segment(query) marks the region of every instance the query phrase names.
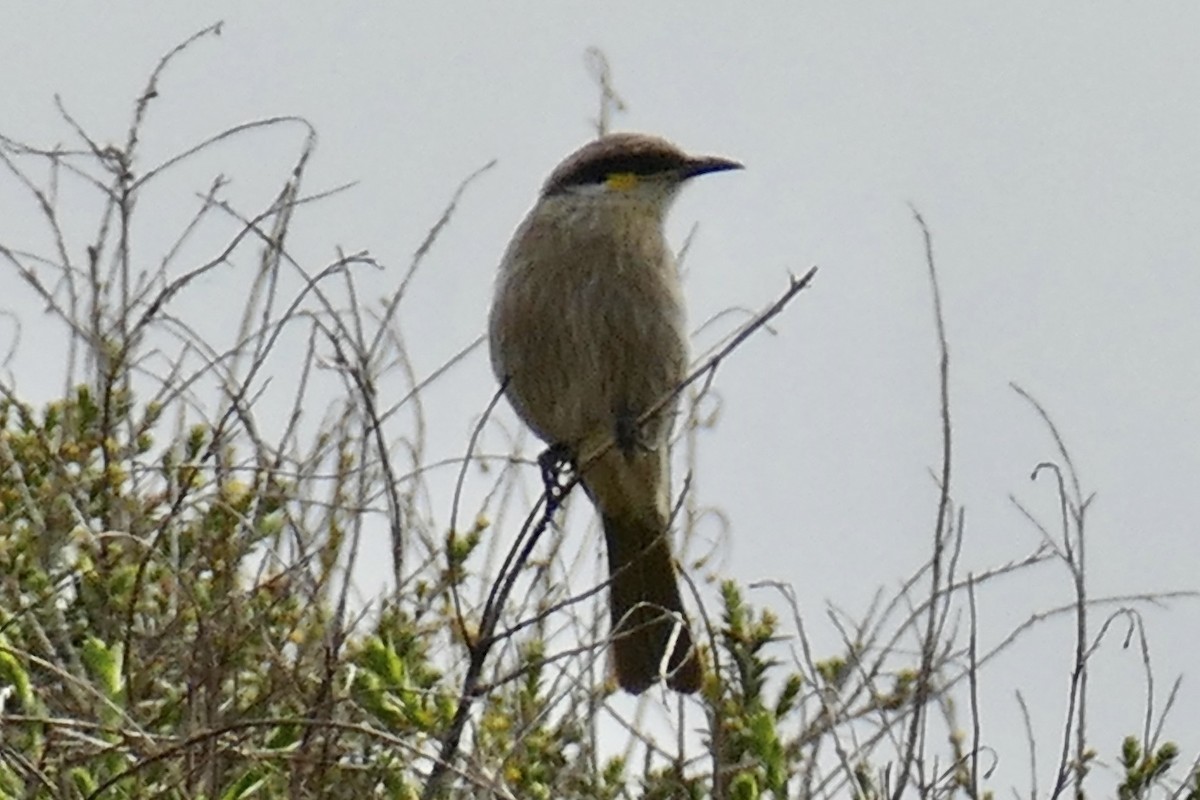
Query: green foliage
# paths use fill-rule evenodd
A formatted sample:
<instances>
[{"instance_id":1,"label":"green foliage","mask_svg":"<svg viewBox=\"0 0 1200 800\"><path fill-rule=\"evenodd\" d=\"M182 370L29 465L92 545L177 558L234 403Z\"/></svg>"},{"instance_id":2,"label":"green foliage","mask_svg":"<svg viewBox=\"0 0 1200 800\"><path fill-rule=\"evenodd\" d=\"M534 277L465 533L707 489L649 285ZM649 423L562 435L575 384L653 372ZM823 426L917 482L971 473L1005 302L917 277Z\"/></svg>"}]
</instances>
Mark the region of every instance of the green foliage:
<instances>
[{"instance_id":1,"label":"green foliage","mask_svg":"<svg viewBox=\"0 0 1200 800\"><path fill-rule=\"evenodd\" d=\"M720 762L734 766L727 776L729 794L756 798L762 796L787 797L787 784L798 766L799 746L797 740L785 745L781 731L782 723L794 707L805 682L799 673L785 674L782 687L772 699L767 690L768 678L779 669L779 662L768 654L770 645L778 640L776 619L770 611L758 612L746 605L737 586L728 580L721 587L724 609L722 642L729 656L725 669L704 690L716 714L717 723L712 742L718 749Z\"/></svg>"},{"instance_id":2,"label":"green foliage","mask_svg":"<svg viewBox=\"0 0 1200 800\"><path fill-rule=\"evenodd\" d=\"M178 448L168 447L157 460L156 478L135 480L130 475L149 471L141 459L153 445L150 427L159 412L150 407L137 414L128 395L110 396L105 414L82 386L70 399L50 404L41 415L10 400L0 401L0 457L7 461L0 479L0 537L0 590L7 613L0 638L0 676L28 720L7 722L6 742L17 752L42 754L42 776L49 784L89 794L106 785L110 796L154 797L167 786L187 786L184 757L194 748L244 747L258 740L270 751L281 741L261 719L311 716L298 689L318 683L329 611L286 591L292 572L264 573L259 580L244 570L263 540L255 521L278 511L283 501L277 486L263 473L250 482L202 480L198 462L208 432L198 425ZM212 761L220 796L244 797L269 783L271 770L260 773L227 756ZM59 752L62 737L34 721L40 717L76 728L83 741ZM123 751L179 753L179 758L145 758L144 766L132 769Z\"/></svg>"},{"instance_id":3,"label":"green foliage","mask_svg":"<svg viewBox=\"0 0 1200 800\"><path fill-rule=\"evenodd\" d=\"M469 582L486 523L444 540L442 565L412 595L396 597L361 631L345 628L329 599L332 568L341 556L316 549L304 562L261 568L263 550L303 517L286 485L263 470L238 480L205 463L213 451L214 430L205 424L188 427L178 441L156 444L154 428L104 423L87 389L37 412L9 401L0 402L0 456L8 459L0 480L4 537L0 557L0 588L7 613L0 628L0 688L6 687L6 747L41 759L37 781L0 758L0 790L10 796L237 798L305 795L418 797L424 785L422 762L432 756L458 712L462 668L446 658L447 647L470 653L449 595ZM861 692L862 646L814 662L810 671L791 666L775 614L748 604L736 583L721 584L722 619L703 692L708 759L688 761L648 757L641 771L596 747L596 711L605 704L604 685L563 686L541 634L522 636L473 714L468 760L511 796L534 798L785 798L808 789L821 743L855 716L906 718L918 674L912 666L895 670L887 688L868 692L861 710L834 720L822 715ZM1180 753L1170 742L1147 754L1132 737L1123 744L1121 798L1142 798L1167 778ZM854 764L850 795L867 800L886 796L869 755ZM157 418L158 411L120 402L124 422ZM954 773L958 792L971 788L970 775ZM59 737L49 719L82 735Z\"/></svg>"},{"instance_id":4,"label":"green foliage","mask_svg":"<svg viewBox=\"0 0 1200 800\"><path fill-rule=\"evenodd\" d=\"M1157 750L1144 752L1137 737L1129 736L1123 740L1121 751L1120 763L1124 770L1123 780L1118 787L1118 797L1122 800L1136 800L1147 797L1154 786L1163 783L1169 771L1175 764L1180 754L1178 746L1170 741L1159 746ZM1193 782L1200 780L1200 772L1192 776Z\"/></svg>"}]
</instances>

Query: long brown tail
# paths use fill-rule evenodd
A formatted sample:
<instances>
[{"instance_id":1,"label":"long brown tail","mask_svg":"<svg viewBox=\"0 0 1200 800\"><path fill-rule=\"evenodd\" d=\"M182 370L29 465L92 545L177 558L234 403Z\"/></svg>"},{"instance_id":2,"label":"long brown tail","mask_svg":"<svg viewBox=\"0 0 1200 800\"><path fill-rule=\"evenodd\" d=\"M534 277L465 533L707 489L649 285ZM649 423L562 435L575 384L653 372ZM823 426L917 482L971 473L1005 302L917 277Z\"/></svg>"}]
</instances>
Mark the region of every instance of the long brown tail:
<instances>
[{"instance_id":1,"label":"long brown tail","mask_svg":"<svg viewBox=\"0 0 1200 800\"><path fill-rule=\"evenodd\" d=\"M664 526L604 515L603 522L610 568L610 601L612 625L612 652L618 680L623 689L637 695L657 681L665 669L667 685L678 692L691 693L701 688L702 672L683 610L669 543L669 535ZM674 644L669 659L662 663L673 638Z\"/></svg>"},{"instance_id":2,"label":"long brown tail","mask_svg":"<svg viewBox=\"0 0 1200 800\"><path fill-rule=\"evenodd\" d=\"M602 517L609 560L612 657L620 687L637 695L665 675L669 687L688 694L700 688L703 674L682 607L670 545L669 454L665 444L654 449L635 447L625 452L615 446L588 460L584 447L584 485Z\"/></svg>"}]
</instances>

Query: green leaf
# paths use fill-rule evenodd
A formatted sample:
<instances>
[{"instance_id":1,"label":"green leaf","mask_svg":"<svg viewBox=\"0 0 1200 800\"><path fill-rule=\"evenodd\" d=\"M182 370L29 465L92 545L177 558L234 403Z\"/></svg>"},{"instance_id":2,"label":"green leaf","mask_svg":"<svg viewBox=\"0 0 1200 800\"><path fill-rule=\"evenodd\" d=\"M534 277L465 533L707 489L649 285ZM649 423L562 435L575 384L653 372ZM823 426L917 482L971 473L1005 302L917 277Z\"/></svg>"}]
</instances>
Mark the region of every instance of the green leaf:
<instances>
[{"instance_id":1,"label":"green leaf","mask_svg":"<svg viewBox=\"0 0 1200 800\"><path fill-rule=\"evenodd\" d=\"M266 777L262 769L252 769L243 775L228 789L221 796L221 800L239 800L254 794L265 785Z\"/></svg>"},{"instance_id":2,"label":"green leaf","mask_svg":"<svg viewBox=\"0 0 1200 800\"><path fill-rule=\"evenodd\" d=\"M730 788L730 797L734 800L757 800L760 796L759 788L755 777L752 772L747 771L739 774L731 781Z\"/></svg>"},{"instance_id":3,"label":"green leaf","mask_svg":"<svg viewBox=\"0 0 1200 800\"><path fill-rule=\"evenodd\" d=\"M111 701L119 699L123 690L122 659L123 648L120 643L110 647L100 639L89 636L83 643L81 657L91 676L98 681L99 687Z\"/></svg>"},{"instance_id":4,"label":"green leaf","mask_svg":"<svg viewBox=\"0 0 1200 800\"><path fill-rule=\"evenodd\" d=\"M32 707L34 700L28 673L14 653L7 649L7 642L0 638L0 685L11 686L16 697L22 708L27 710Z\"/></svg>"}]
</instances>

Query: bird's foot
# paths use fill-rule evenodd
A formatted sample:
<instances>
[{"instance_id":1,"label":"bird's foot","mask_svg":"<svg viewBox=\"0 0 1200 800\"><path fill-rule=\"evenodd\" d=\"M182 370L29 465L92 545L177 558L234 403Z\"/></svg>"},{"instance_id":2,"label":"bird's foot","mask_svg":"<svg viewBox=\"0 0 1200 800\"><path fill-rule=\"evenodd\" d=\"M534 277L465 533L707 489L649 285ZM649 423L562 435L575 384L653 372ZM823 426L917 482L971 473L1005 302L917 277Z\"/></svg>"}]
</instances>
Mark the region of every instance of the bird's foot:
<instances>
[{"instance_id":1,"label":"bird's foot","mask_svg":"<svg viewBox=\"0 0 1200 800\"><path fill-rule=\"evenodd\" d=\"M560 443L552 445L542 452L538 457L538 462L541 472L542 479L548 499L554 502L561 501L570 475L574 470L574 460L568 447Z\"/></svg>"},{"instance_id":2,"label":"bird's foot","mask_svg":"<svg viewBox=\"0 0 1200 800\"><path fill-rule=\"evenodd\" d=\"M639 424L639 415L629 412L624 412L617 415L613 432L614 441L618 449L628 457L637 452L645 452L655 449L653 439L647 434L646 426Z\"/></svg>"}]
</instances>

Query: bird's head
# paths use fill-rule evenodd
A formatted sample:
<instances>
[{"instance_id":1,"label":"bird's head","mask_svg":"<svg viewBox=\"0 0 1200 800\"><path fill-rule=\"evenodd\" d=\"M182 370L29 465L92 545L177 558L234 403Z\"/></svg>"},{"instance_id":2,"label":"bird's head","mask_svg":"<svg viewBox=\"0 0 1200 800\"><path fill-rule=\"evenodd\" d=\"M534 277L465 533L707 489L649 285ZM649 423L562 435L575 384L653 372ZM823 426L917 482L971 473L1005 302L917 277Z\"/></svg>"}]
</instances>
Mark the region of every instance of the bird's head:
<instances>
[{"instance_id":1,"label":"bird's head","mask_svg":"<svg viewBox=\"0 0 1200 800\"><path fill-rule=\"evenodd\" d=\"M593 200L599 205L638 206L663 214L682 185L691 178L710 173L742 168L741 163L721 157L689 155L667 140L654 136L635 133L612 133L599 138L581 147L561 162L550 175L542 189L542 199Z\"/></svg>"}]
</instances>

